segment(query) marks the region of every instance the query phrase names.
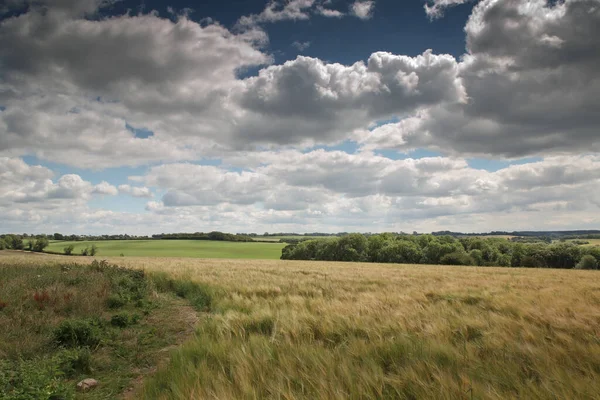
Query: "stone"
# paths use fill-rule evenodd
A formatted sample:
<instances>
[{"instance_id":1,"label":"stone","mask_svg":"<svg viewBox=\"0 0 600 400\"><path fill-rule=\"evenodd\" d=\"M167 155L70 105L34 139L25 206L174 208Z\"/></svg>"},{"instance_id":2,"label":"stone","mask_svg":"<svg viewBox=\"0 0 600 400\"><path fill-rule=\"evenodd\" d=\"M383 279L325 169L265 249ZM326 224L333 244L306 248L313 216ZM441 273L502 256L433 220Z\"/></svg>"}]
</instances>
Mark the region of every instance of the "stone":
<instances>
[{"instance_id":1,"label":"stone","mask_svg":"<svg viewBox=\"0 0 600 400\"><path fill-rule=\"evenodd\" d=\"M97 386L98 386L98 381L94 379L90 378L88 378L81 381L77 384L77 389L80 391L85 392L90 390Z\"/></svg>"}]
</instances>

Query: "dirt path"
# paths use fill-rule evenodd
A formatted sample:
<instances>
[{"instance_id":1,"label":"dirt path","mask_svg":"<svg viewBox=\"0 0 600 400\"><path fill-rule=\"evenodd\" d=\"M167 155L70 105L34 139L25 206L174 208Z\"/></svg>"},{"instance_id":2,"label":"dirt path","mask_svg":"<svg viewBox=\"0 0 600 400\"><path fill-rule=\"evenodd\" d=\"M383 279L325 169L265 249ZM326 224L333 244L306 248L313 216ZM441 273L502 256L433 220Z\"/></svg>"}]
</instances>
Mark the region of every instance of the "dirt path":
<instances>
[{"instance_id":1,"label":"dirt path","mask_svg":"<svg viewBox=\"0 0 600 400\"><path fill-rule=\"evenodd\" d=\"M194 334L197 323L199 319L198 314L185 300L174 298L172 307L168 307L167 311L170 315L169 319L172 324L181 326L181 330L175 334L174 343L157 351L156 364L152 367L136 371L140 374L133 379L129 387L122 394L121 399L127 400L139 398L143 385L145 379L153 374L162 366L166 365L169 361L169 352L190 338ZM157 319L159 318L150 316L148 320Z\"/></svg>"}]
</instances>

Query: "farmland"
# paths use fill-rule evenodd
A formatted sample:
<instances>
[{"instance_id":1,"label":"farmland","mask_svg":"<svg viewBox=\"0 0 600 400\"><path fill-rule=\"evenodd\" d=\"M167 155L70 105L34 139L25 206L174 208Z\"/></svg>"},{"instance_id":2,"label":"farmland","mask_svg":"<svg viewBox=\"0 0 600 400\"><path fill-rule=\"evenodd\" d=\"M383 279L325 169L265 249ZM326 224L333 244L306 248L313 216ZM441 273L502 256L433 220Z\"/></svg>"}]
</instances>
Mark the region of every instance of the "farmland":
<instances>
[{"instance_id":1,"label":"farmland","mask_svg":"<svg viewBox=\"0 0 600 400\"><path fill-rule=\"evenodd\" d=\"M278 259L285 244L271 243L238 242L195 240L107 240L105 241L52 241L46 250L52 252L62 253L65 247L70 245L74 246L73 254L80 254L81 250L94 244L98 247L100 257L120 256L153 257L175 257L249 259Z\"/></svg>"},{"instance_id":2,"label":"farmland","mask_svg":"<svg viewBox=\"0 0 600 400\"><path fill-rule=\"evenodd\" d=\"M140 398L284 398L293 399L316 398L463 398L486 399L523 398L596 398L600 390L600 284L597 271L321 262L274 260L215 260L184 258L116 257L108 260L126 267L141 268L150 274L199 283L210 289L211 301L209 310L198 322L195 336L171 352L170 361L145 381L138 394ZM0 256L0 263L36 264L74 258L45 255ZM77 257L77 262L89 262L91 258Z\"/></svg>"}]
</instances>

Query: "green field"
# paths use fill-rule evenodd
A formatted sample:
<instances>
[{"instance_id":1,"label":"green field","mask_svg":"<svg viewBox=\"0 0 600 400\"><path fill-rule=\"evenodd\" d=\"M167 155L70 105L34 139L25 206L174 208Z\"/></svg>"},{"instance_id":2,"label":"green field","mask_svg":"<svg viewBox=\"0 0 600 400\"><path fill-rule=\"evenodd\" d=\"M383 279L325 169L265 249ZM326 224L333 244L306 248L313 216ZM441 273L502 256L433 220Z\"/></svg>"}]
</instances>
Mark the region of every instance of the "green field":
<instances>
[{"instance_id":1,"label":"green field","mask_svg":"<svg viewBox=\"0 0 600 400\"><path fill-rule=\"evenodd\" d=\"M222 241L189 240L116 240L112 241L52 241L46 251L62 253L64 248L71 244L75 246L73 254L80 254L81 250L94 244L98 247L98 256L131 256L154 257L178 257L211 258L252 259L279 259L281 255L281 250L286 244L274 243L232 242Z\"/></svg>"}]
</instances>

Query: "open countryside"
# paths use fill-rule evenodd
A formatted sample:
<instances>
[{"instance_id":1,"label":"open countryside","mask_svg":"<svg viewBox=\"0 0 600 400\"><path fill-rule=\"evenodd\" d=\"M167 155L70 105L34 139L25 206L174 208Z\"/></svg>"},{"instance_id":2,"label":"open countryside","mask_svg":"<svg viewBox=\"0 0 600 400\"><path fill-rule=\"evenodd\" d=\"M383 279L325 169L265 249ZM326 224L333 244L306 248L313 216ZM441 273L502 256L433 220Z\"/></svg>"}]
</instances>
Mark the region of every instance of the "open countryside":
<instances>
[{"instance_id":1,"label":"open countryside","mask_svg":"<svg viewBox=\"0 0 600 400\"><path fill-rule=\"evenodd\" d=\"M593 399L600 393L600 343L596 337L600 324L600 286L595 271L320 262L272 260L204 260L188 258L113 257L106 262L146 272L154 292L169 287L203 311L195 327L196 333L170 353L170 361L149 375L127 371L125 376L143 378L140 386L130 388L133 397L151 399L228 398L399 398L497 399L530 398ZM73 257L0 252L0 273L16 266L35 275L46 266L72 265ZM105 380L101 390L126 390L127 379L116 380L98 365L97 357L105 357L120 348L116 344L91 351L91 368ZM106 328L97 335L117 335L121 331L153 329L143 317L139 326ZM37 338L52 341L52 332L62 332L61 317L53 317L56 325ZM48 277L36 289L48 289L50 305L56 295ZM75 371L70 379L74 382L90 373ZM92 257L76 257L79 263L90 264ZM120 320L110 308L104 318ZM159 342L144 350L150 358ZM6 287L0 287L1 300L7 301ZM8 303L4 312L20 312ZM117 358L113 362L122 371L123 365Z\"/></svg>"},{"instance_id":2,"label":"open countryside","mask_svg":"<svg viewBox=\"0 0 600 400\"><path fill-rule=\"evenodd\" d=\"M97 246L98 250L98 256L103 257L118 256L153 257L183 257L206 258L277 259L281 257L281 251L285 244L281 243L230 242L226 241L194 240L104 240L100 241L51 241L46 250L57 253L63 253L66 246L74 245L73 254L80 254L86 247Z\"/></svg>"}]
</instances>

